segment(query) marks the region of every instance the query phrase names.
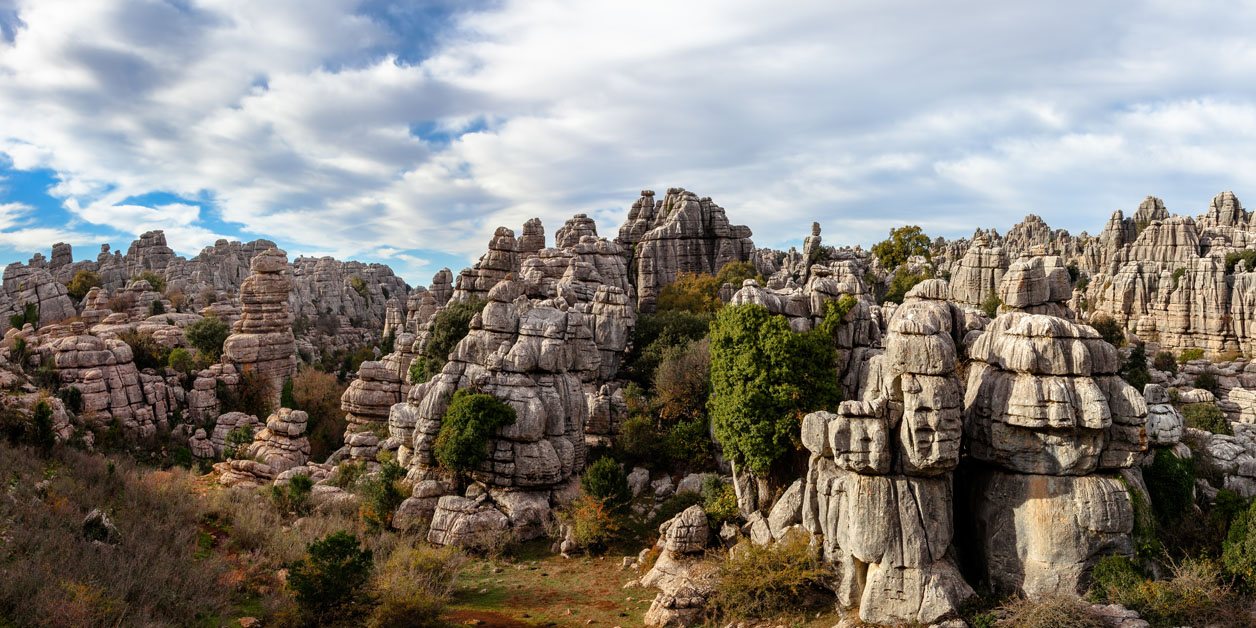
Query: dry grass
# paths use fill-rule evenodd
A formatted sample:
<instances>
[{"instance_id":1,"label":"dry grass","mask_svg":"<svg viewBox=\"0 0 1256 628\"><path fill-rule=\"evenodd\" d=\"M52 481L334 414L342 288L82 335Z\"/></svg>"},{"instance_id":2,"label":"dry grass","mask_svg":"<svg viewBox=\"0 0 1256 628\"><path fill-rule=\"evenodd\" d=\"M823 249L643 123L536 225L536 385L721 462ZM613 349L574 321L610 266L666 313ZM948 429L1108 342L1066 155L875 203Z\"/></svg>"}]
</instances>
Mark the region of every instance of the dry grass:
<instances>
[{"instance_id":1,"label":"dry grass","mask_svg":"<svg viewBox=\"0 0 1256 628\"><path fill-rule=\"evenodd\" d=\"M998 628L1106 628L1106 623L1092 612L1090 605L1077 597L1060 595L1046 597L1035 600L1018 599L1007 603L1000 609L1005 616L995 624Z\"/></svg>"}]
</instances>

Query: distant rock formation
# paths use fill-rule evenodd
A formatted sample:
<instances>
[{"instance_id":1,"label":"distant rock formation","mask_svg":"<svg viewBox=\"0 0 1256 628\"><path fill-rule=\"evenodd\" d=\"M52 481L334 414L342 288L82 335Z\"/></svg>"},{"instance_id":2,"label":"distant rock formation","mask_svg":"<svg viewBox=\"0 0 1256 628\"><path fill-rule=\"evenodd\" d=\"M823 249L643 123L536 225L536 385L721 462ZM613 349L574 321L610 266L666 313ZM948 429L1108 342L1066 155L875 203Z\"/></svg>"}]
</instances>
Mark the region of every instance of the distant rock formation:
<instances>
[{"instance_id":1,"label":"distant rock formation","mask_svg":"<svg viewBox=\"0 0 1256 628\"><path fill-rule=\"evenodd\" d=\"M252 273L244 282L241 288L242 314L223 346L223 359L235 364L244 371L251 372L260 377L270 386L271 407L279 407L280 395L284 383L295 374L297 361L291 314L288 305L291 284L288 278L286 253L278 249L270 249L252 258L251 265Z\"/></svg>"}]
</instances>

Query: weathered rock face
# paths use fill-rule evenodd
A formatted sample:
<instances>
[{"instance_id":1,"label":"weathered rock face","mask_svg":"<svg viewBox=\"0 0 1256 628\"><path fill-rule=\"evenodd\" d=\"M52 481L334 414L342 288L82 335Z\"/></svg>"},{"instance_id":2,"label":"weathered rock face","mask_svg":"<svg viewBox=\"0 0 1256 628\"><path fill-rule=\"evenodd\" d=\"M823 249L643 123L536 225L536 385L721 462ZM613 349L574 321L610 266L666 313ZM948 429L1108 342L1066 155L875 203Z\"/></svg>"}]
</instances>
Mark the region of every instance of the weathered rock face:
<instances>
[{"instance_id":1,"label":"weathered rock face","mask_svg":"<svg viewBox=\"0 0 1256 628\"><path fill-rule=\"evenodd\" d=\"M639 310L653 311L659 292L682 272L716 274L723 265L732 261L749 261L754 250L749 227L730 225L723 209L706 197L700 199L693 193L680 188L670 188L663 200L655 202L653 191L643 191L641 198L634 203L616 241L629 252L637 270L636 284Z\"/></svg>"},{"instance_id":2,"label":"weathered rock face","mask_svg":"<svg viewBox=\"0 0 1256 628\"><path fill-rule=\"evenodd\" d=\"M951 299L959 303L978 308L990 295L995 294L1002 282L1003 276L1009 265L1009 260L1001 247L992 245L990 237L983 235L974 239L962 258L952 271L950 281Z\"/></svg>"},{"instance_id":3,"label":"weathered rock face","mask_svg":"<svg viewBox=\"0 0 1256 628\"><path fill-rule=\"evenodd\" d=\"M134 276L146 271L150 271L160 275L164 272L168 264L175 256L173 250L167 246L166 239L163 232L158 230L143 233L138 240L133 241L126 256L127 262L127 271L130 276Z\"/></svg>"},{"instance_id":4,"label":"weathered rock face","mask_svg":"<svg viewBox=\"0 0 1256 628\"><path fill-rule=\"evenodd\" d=\"M1156 446L1170 447L1181 442L1184 432L1184 419L1180 411L1170 402L1162 386L1158 384L1148 384L1144 390L1144 397L1148 407L1146 427L1149 443Z\"/></svg>"},{"instance_id":5,"label":"weathered rock face","mask_svg":"<svg viewBox=\"0 0 1256 628\"><path fill-rule=\"evenodd\" d=\"M517 277L520 271L520 257L514 232L506 227L499 227L490 242L487 253L470 268L464 270L459 274L450 300L456 302L464 302L476 299L484 300L492 288L510 275Z\"/></svg>"},{"instance_id":6,"label":"weathered rock face","mask_svg":"<svg viewBox=\"0 0 1256 628\"><path fill-rule=\"evenodd\" d=\"M658 544L660 554L653 567L641 580L641 586L660 589L644 617L644 624L651 626L688 626L698 623L706 610L706 600L714 591L716 569L698 567L711 535L705 511L695 504L661 525Z\"/></svg>"},{"instance_id":7,"label":"weathered rock face","mask_svg":"<svg viewBox=\"0 0 1256 628\"><path fill-rule=\"evenodd\" d=\"M517 243L518 252L525 258L534 255L542 249L546 248L545 234L543 225L539 218L532 218L525 222Z\"/></svg>"},{"instance_id":8,"label":"weathered rock face","mask_svg":"<svg viewBox=\"0 0 1256 628\"><path fill-rule=\"evenodd\" d=\"M509 528L509 518L490 504L454 495L449 495L440 498L434 513L427 537L428 541L436 545L448 545L476 549L486 549L496 546Z\"/></svg>"},{"instance_id":9,"label":"weathered rock face","mask_svg":"<svg viewBox=\"0 0 1256 628\"><path fill-rule=\"evenodd\" d=\"M471 476L489 486L533 490L553 488L584 468L584 428L587 418L587 405L579 373L596 372L600 365L591 316L572 309L565 311L543 302L534 305L522 295L523 286L517 281L504 281L493 288L484 311L473 319L470 332L457 346L441 373L428 382L412 387L408 403L416 412L413 418L394 408L389 425L395 416L399 427L413 420L413 456L412 467L421 476L440 475L432 449L454 390L474 387L512 406L518 414L515 424L501 428L489 444L491 455Z\"/></svg>"},{"instance_id":10,"label":"weathered rock face","mask_svg":"<svg viewBox=\"0 0 1256 628\"><path fill-rule=\"evenodd\" d=\"M432 283L429 288L435 299L438 306L443 306L448 302L452 295L453 291L453 275L451 270L447 268L442 268L433 278Z\"/></svg>"},{"instance_id":11,"label":"weathered rock face","mask_svg":"<svg viewBox=\"0 0 1256 628\"><path fill-rule=\"evenodd\" d=\"M121 340L105 340L92 335L78 334L49 341L41 350L48 350L63 386L79 388L83 398L83 409L79 416L86 418L87 425L94 430L108 429L116 421L129 441L147 439L155 436L159 424L165 425L170 411L183 405L184 397L182 387L169 385L162 377L138 372L134 363L131 348Z\"/></svg>"},{"instance_id":12,"label":"weathered rock face","mask_svg":"<svg viewBox=\"0 0 1256 628\"><path fill-rule=\"evenodd\" d=\"M346 413L349 431L359 431L386 424L392 407L401 401L402 378L396 371L379 361L362 362L356 379L350 384L341 398L341 407Z\"/></svg>"},{"instance_id":13,"label":"weathered rock face","mask_svg":"<svg viewBox=\"0 0 1256 628\"><path fill-rule=\"evenodd\" d=\"M75 315L75 308L67 293L65 286L54 278L46 268L24 265L15 262L6 267L3 274L3 294L0 294L0 330L10 328L9 317L14 314L22 313L26 304L35 304L38 308L40 325L66 320Z\"/></svg>"},{"instance_id":14,"label":"weathered rock face","mask_svg":"<svg viewBox=\"0 0 1256 628\"><path fill-rule=\"evenodd\" d=\"M241 289L242 312L223 348L223 359L263 378L271 387L272 407L278 407L283 383L296 373L296 350L288 301L291 284L286 274L287 266L286 253L277 249L271 249L254 257L251 263L252 275L246 279Z\"/></svg>"},{"instance_id":15,"label":"weathered rock face","mask_svg":"<svg viewBox=\"0 0 1256 628\"><path fill-rule=\"evenodd\" d=\"M972 347L965 403L965 435L973 464L964 477L966 511L971 517L965 555L980 580L988 581L995 589L1034 596L1055 593L1080 593L1086 585L1085 574L1102 555L1132 552L1132 499L1114 472L1135 466L1147 446L1145 397L1116 375L1119 364L1117 352L1092 329L1055 317L1012 312L995 319Z\"/></svg>"},{"instance_id":16,"label":"weathered rock face","mask_svg":"<svg viewBox=\"0 0 1256 628\"><path fill-rule=\"evenodd\" d=\"M309 416L303 411L281 408L267 419L265 428L257 433L247 452L248 457L258 459L276 472L280 472L303 465L309 460L310 444L305 435Z\"/></svg>"},{"instance_id":17,"label":"weathered rock face","mask_svg":"<svg viewBox=\"0 0 1256 628\"><path fill-rule=\"evenodd\" d=\"M951 551L951 471L959 461L962 420L961 390L955 370L956 342L965 330L964 315L956 305L928 297L949 292L945 282L936 280L917 286L895 312L889 328L885 353L872 358L874 375L861 401L843 401L837 414L814 412L803 419L802 441L811 453L802 502L802 525L809 533L823 535L823 556L834 567L839 604L857 609L861 621L879 624L931 623L955 611L973 592L960 576Z\"/></svg>"}]
</instances>

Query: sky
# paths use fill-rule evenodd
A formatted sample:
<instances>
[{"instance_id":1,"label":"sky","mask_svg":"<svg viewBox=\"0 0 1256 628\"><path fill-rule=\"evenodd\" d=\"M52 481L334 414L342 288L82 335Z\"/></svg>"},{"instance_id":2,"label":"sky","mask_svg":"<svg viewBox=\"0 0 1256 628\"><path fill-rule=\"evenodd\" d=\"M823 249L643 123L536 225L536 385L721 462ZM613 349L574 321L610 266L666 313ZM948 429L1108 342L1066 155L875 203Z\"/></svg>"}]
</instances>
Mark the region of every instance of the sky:
<instances>
[{"instance_id":1,"label":"sky","mask_svg":"<svg viewBox=\"0 0 1256 628\"><path fill-rule=\"evenodd\" d=\"M1159 195L1174 214L1202 214L1215 193L1232 189L1242 201L1256 192L1256 4L1239 2L773 1L637 1L145 0L0 0L0 263L25 260L61 240L74 245L75 259L94 258L103 242L124 250L139 233L163 228L174 251L189 257L218 239L272 239L289 253L388 263L412 285L426 285L441 266L458 270L482 255L494 229L541 217L549 237L575 212L595 217L601 235L612 238L641 190L682 186L723 206L734 223L750 225L757 246L798 246L817 220L829 245L873 244L898 224L920 224L930 236L967 237L978 227L1007 228L1034 212L1056 228L1097 233L1113 210L1132 212L1146 195Z\"/></svg>"}]
</instances>

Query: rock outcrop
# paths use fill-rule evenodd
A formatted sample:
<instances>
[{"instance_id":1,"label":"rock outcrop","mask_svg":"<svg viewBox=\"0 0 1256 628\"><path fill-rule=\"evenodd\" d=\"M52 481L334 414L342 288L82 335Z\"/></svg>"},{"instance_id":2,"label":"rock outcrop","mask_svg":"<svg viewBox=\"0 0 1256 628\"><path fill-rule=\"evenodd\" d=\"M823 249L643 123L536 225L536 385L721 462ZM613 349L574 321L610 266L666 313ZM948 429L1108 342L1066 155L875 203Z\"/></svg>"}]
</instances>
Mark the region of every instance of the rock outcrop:
<instances>
[{"instance_id":1,"label":"rock outcrop","mask_svg":"<svg viewBox=\"0 0 1256 628\"><path fill-rule=\"evenodd\" d=\"M256 433L253 443L247 449L247 456L263 463L275 471L280 472L303 465L309 460L310 444L305 435L309 417L304 411L281 408L267 419L265 428Z\"/></svg>"},{"instance_id":2,"label":"rock outcrop","mask_svg":"<svg viewBox=\"0 0 1256 628\"><path fill-rule=\"evenodd\" d=\"M260 378L268 384L273 407L278 407L283 384L296 373L296 348L288 302L291 284L286 274L287 264L286 253L277 249L271 249L254 257L251 263L252 275L245 280L241 290L242 312L223 348L223 359Z\"/></svg>"}]
</instances>

